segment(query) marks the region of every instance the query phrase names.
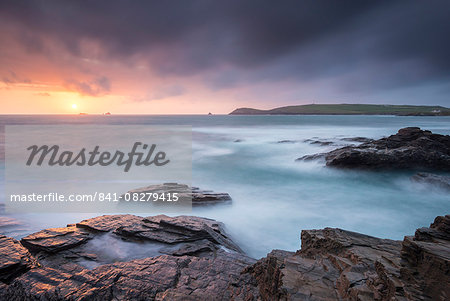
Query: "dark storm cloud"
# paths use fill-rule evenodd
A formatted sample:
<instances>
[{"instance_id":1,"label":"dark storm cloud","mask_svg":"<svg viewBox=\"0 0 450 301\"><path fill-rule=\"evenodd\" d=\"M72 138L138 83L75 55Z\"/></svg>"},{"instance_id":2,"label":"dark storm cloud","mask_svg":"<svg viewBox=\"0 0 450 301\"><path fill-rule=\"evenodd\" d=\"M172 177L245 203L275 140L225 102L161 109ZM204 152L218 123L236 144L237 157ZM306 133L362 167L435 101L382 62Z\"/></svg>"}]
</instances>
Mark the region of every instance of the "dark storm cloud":
<instances>
[{"instance_id":1,"label":"dark storm cloud","mask_svg":"<svg viewBox=\"0 0 450 301\"><path fill-rule=\"evenodd\" d=\"M450 27L447 19L450 14L450 1L324 1L317 0L295 1L199 1L1 1L0 6L0 25L6 23L16 26L18 38L30 52L45 52L48 40L60 43L73 55L85 56L81 41L85 39L96 41L103 47L102 59L125 60L135 55L146 57L148 66L162 74L185 76L204 72L214 73L204 80L211 88L218 89L257 81L308 80L340 76L338 83L342 89L359 90L389 89L433 82L449 83L450 71ZM84 93L97 94L91 83L78 83L78 89Z\"/></svg>"}]
</instances>

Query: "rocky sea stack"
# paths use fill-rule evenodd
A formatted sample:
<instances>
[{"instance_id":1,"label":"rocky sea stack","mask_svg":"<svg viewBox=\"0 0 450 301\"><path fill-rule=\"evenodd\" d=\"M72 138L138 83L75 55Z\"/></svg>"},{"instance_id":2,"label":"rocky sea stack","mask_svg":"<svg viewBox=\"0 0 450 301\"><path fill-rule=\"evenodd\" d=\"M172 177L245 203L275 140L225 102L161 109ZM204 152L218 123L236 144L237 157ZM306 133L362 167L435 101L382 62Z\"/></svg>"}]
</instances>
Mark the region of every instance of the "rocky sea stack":
<instances>
[{"instance_id":1,"label":"rocky sea stack","mask_svg":"<svg viewBox=\"0 0 450 301\"><path fill-rule=\"evenodd\" d=\"M0 236L0 295L3 300L277 300L448 300L450 293L450 215L437 217L431 227L418 229L414 235L401 241L381 239L339 229L305 230L301 232L302 242L301 249L296 252L275 250L257 262L243 253L224 231L224 225L214 220L189 216L169 217L162 215L150 217L140 217L132 215L113 215L94 218L63 228L47 229L25 237L20 242L4 236ZM133 251L128 258L115 258L110 256L110 252L123 245L128 243ZM96 241L104 241L106 237L111 244L96 248Z\"/></svg>"}]
</instances>

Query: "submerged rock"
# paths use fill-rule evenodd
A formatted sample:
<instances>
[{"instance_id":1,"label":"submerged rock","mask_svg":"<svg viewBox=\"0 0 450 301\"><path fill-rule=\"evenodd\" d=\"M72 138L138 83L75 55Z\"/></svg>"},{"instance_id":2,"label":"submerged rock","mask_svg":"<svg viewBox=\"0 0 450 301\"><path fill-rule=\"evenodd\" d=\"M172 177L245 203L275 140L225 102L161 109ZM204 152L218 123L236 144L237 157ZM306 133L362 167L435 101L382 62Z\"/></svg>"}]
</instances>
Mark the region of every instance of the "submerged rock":
<instances>
[{"instance_id":1,"label":"submerged rock","mask_svg":"<svg viewBox=\"0 0 450 301\"><path fill-rule=\"evenodd\" d=\"M346 168L390 169L430 169L450 171L450 136L435 134L417 127L407 127L399 130L397 134L384 138L364 143L358 146L348 146L326 153L325 157L327 166L341 167Z\"/></svg>"},{"instance_id":2,"label":"submerged rock","mask_svg":"<svg viewBox=\"0 0 450 301\"><path fill-rule=\"evenodd\" d=\"M345 144L341 144L331 141L327 140L307 139L303 141L314 145L327 146L332 145L344 147L355 146L353 145ZM321 160L325 158L325 156L329 153L316 153L318 154L305 155L296 159L295 161L306 161ZM340 141L355 142L352 144L359 144L372 141L374 140L368 138L362 137L352 137L348 138L341 138Z\"/></svg>"},{"instance_id":3,"label":"submerged rock","mask_svg":"<svg viewBox=\"0 0 450 301\"><path fill-rule=\"evenodd\" d=\"M147 217L140 217L132 215L111 215L89 219L65 228L44 230L24 238L23 242L30 248L31 253L12 238L0 237L0 299L7 300L256 300L448 300L450 295L450 215L437 217L431 227L418 229L414 235L401 241L382 239L340 229L304 230L301 234L301 249L296 252L275 250L257 262L243 253L224 231L221 223L213 220L190 216L168 217L163 215ZM158 243L161 247L158 254L149 251L145 257L109 262L102 260L103 252L117 246L102 244L100 249L89 249L89 245L105 235L113 236L135 246L133 251ZM82 257L86 260L96 261L100 264L87 268L80 261Z\"/></svg>"},{"instance_id":4,"label":"submerged rock","mask_svg":"<svg viewBox=\"0 0 450 301\"><path fill-rule=\"evenodd\" d=\"M319 154L307 155L303 156L296 159L295 161L311 161L315 160L324 159L326 154L324 153L317 153Z\"/></svg>"},{"instance_id":5,"label":"submerged rock","mask_svg":"<svg viewBox=\"0 0 450 301\"><path fill-rule=\"evenodd\" d=\"M300 141L294 140L280 140L275 143L277 143L282 144L284 143L287 144L285 143L290 144L297 143Z\"/></svg>"},{"instance_id":6,"label":"submerged rock","mask_svg":"<svg viewBox=\"0 0 450 301\"><path fill-rule=\"evenodd\" d=\"M303 141L306 142L307 142L313 145L326 146L330 145L335 144L333 141L323 140L319 140L307 139Z\"/></svg>"},{"instance_id":7,"label":"submerged rock","mask_svg":"<svg viewBox=\"0 0 450 301\"><path fill-rule=\"evenodd\" d=\"M340 140L345 141L353 142L364 143L373 142L374 140L369 138L363 137L345 137L347 138L343 138Z\"/></svg>"},{"instance_id":8,"label":"submerged rock","mask_svg":"<svg viewBox=\"0 0 450 301\"><path fill-rule=\"evenodd\" d=\"M445 176L428 173L418 173L411 177L412 180L416 182L430 184L439 187L443 189L450 190L450 176Z\"/></svg>"}]
</instances>

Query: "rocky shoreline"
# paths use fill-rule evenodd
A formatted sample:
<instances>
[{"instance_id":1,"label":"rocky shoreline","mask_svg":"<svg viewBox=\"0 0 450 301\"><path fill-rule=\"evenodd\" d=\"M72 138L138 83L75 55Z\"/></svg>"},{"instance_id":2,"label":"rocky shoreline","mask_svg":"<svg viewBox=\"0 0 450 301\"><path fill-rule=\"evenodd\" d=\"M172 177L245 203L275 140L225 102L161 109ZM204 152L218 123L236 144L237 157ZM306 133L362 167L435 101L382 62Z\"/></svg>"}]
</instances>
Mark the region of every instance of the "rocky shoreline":
<instances>
[{"instance_id":1,"label":"rocky shoreline","mask_svg":"<svg viewBox=\"0 0 450 301\"><path fill-rule=\"evenodd\" d=\"M450 293L450 215L437 217L430 227L417 229L415 236L408 236L402 241L382 239L339 229L303 230L301 234L301 249L296 252L274 250L258 261L245 255L225 231L222 223L210 219L188 216L169 217L162 215L147 217L128 215L106 215L82 221L63 228L47 229L24 237L20 242L0 235L0 296L2 300L448 300ZM132 256L111 256L111 252L118 255L123 245L131 245ZM109 243L105 244L105 236Z\"/></svg>"},{"instance_id":2,"label":"rocky shoreline","mask_svg":"<svg viewBox=\"0 0 450 301\"><path fill-rule=\"evenodd\" d=\"M192 216L169 217L164 215L143 217L132 215L104 215L59 228L46 229L24 237L19 241L0 234L0 300L244 300L445 300L450 300L450 215L436 217L430 227L417 229L414 236L406 236L403 241L383 239L335 228L301 231L301 248L295 252L274 249L265 257L257 260L246 255L227 233L225 225L215 220ZM394 135L377 140L361 137L340 139L358 144L345 146L327 153L304 156L300 160L326 159L326 165L340 168L435 170L450 171L450 136L439 135L416 128L403 128ZM128 191L129 195L167 192L176 193L196 206L232 202L228 193L217 193L178 183L165 183ZM450 176L420 172L411 177L412 181L450 190ZM304 142L323 146L332 145L329 141L313 139ZM296 141L281 140L277 143L295 143Z\"/></svg>"}]
</instances>

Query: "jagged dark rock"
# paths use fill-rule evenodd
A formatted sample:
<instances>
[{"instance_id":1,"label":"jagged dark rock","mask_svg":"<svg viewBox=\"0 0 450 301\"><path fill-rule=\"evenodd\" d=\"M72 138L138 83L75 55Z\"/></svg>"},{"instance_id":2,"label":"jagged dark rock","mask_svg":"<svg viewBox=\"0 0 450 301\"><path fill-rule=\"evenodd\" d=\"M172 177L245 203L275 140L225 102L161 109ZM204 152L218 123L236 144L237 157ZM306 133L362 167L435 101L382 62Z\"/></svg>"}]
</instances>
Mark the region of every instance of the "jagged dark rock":
<instances>
[{"instance_id":1,"label":"jagged dark rock","mask_svg":"<svg viewBox=\"0 0 450 301\"><path fill-rule=\"evenodd\" d=\"M133 194L152 193L160 194L163 193L168 193L172 195L175 193L177 193L180 200L188 200L192 201L192 206L212 205L213 204L230 202L232 199L228 193L216 193L212 191L208 190L202 190L197 187L189 187L188 185L175 183L163 183L165 184L152 185L145 187L132 190L127 192L132 198Z\"/></svg>"},{"instance_id":2,"label":"jagged dark rock","mask_svg":"<svg viewBox=\"0 0 450 301\"><path fill-rule=\"evenodd\" d=\"M214 256L204 257L183 256L179 257L167 255L102 265L92 270L76 268L70 266L50 267L46 266L32 270L18 278L11 284L0 291L2 300L227 300L231 299L231 292L228 288L230 282L239 278L241 270L255 261L241 254L230 254L220 249Z\"/></svg>"},{"instance_id":3,"label":"jagged dark rock","mask_svg":"<svg viewBox=\"0 0 450 301\"><path fill-rule=\"evenodd\" d=\"M357 146L348 146L334 150L325 154L326 165L335 167L348 168L381 169L413 169L450 171L450 136L446 135L433 134L432 132L415 127L407 127L399 130L397 134L384 138L364 143Z\"/></svg>"},{"instance_id":4,"label":"jagged dark rock","mask_svg":"<svg viewBox=\"0 0 450 301\"><path fill-rule=\"evenodd\" d=\"M301 249L296 252L275 250L257 262L243 253L226 234L221 223L213 220L190 216L170 217L164 216L140 217L132 215L111 215L89 219L68 227L44 230L23 239L30 252L13 239L2 236L0 240L0 300L255 300L448 300L450 295L450 215L437 217L431 227L417 229L416 234L401 241L382 239L344 230L331 228L302 231ZM108 262L102 258L102 251L113 246L102 245L102 250L89 249L91 244L105 235L124 240L137 248L155 245L161 247L156 254L151 247L145 257ZM84 266L83 261L98 262L90 267Z\"/></svg>"},{"instance_id":5,"label":"jagged dark rock","mask_svg":"<svg viewBox=\"0 0 450 301\"><path fill-rule=\"evenodd\" d=\"M401 269L402 277L409 280L409 282L415 290L415 294L419 296L429 296L433 300L449 300L450 296L450 215L437 217L429 228L421 228L417 229L414 236L406 236L403 241L402 246L402 255L403 265Z\"/></svg>"},{"instance_id":6,"label":"jagged dark rock","mask_svg":"<svg viewBox=\"0 0 450 301\"><path fill-rule=\"evenodd\" d=\"M32 267L36 266L36 262L27 249L22 246L17 240L1 235L0 236L0 282L5 283L9 283L9 281L31 269Z\"/></svg>"},{"instance_id":7,"label":"jagged dark rock","mask_svg":"<svg viewBox=\"0 0 450 301\"><path fill-rule=\"evenodd\" d=\"M245 269L242 276L246 281L244 285L248 290L257 287L262 300L448 300L450 295L450 216L437 217L431 227L418 229L414 237L405 237L404 242L385 239L381 239L339 229L326 228L322 230L302 230L302 248L295 253L277 250L273 251L253 265Z\"/></svg>"}]
</instances>

